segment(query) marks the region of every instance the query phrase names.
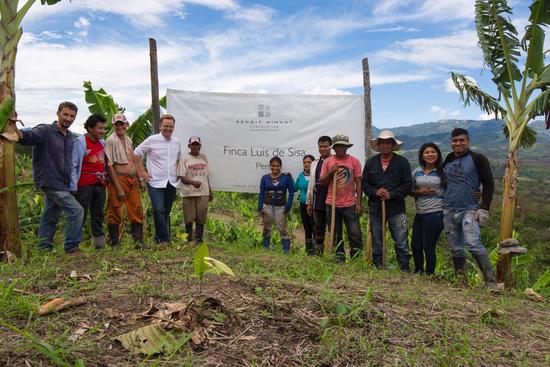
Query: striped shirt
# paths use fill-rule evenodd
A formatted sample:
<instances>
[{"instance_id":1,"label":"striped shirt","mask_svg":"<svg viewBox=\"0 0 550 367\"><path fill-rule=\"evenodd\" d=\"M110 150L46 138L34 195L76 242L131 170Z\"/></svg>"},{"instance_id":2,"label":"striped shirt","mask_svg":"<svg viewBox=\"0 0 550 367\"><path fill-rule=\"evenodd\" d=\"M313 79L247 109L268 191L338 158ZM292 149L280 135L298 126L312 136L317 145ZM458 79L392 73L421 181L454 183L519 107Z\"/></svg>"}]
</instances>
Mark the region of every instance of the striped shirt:
<instances>
[{"instance_id":1,"label":"striped shirt","mask_svg":"<svg viewBox=\"0 0 550 367\"><path fill-rule=\"evenodd\" d=\"M422 167L418 167L412 172L413 182L413 190L427 188L432 188L436 189L436 195L422 195L417 197L415 204L417 214L425 214L444 210L443 209L443 196L444 192L441 186L441 181L436 169L433 170L426 175L424 172Z\"/></svg>"}]
</instances>

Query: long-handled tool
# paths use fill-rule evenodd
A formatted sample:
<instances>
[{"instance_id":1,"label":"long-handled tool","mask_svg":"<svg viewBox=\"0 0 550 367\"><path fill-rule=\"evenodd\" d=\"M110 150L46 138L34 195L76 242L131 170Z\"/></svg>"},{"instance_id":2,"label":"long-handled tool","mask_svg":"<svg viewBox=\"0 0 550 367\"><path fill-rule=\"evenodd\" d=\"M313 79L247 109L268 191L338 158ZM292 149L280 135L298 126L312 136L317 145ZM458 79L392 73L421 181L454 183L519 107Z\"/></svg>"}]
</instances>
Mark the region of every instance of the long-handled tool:
<instances>
[{"instance_id":1,"label":"long-handled tool","mask_svg":"<svg viewBox=\"0 0 550 367\"><path fill-rule=\"evenodd\" d=\"M367 230L366 244L365 253L364 251L365 260L368 264L372 264L372 240L370 228L370 221L369 214L367 214L366 225L366 232Z\"/></svg>"},{"instance_id":2,"label":"long-handled tool","mask_svg":"<svg viewBox=\"0 0 550 367\"><path fill-rule=\"evenodd\" d=\"M382 218L382 267L386 269L386 258L387 254L386 241L386 209L385 200L383 199L381 200Z\"/></svg>"},{"instance_id":3,"label":"long-handled tool","mask_svg":"<svg viewBox=\"0 0 550 367\"><path fill-rule=\"evenodd\" d=\"M327 244L326 242L325 249L325 254L328 255L332 254L334 237L335 231L336 202L336 195L337 175L336 171L333 176L332 185L332 196L331 219L331 223L329 235L329 240Z\"/></svg>"}]
</instances>

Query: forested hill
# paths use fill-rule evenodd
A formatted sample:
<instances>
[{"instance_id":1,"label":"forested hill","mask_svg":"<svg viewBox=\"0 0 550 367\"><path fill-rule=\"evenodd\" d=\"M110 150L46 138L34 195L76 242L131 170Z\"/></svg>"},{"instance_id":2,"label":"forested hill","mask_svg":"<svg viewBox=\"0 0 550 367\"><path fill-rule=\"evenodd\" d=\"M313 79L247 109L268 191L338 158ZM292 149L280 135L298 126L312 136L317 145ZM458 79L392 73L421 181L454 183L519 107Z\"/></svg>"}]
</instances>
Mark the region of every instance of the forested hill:
<instances>
[{"instance_id":1,"label":"forested hill","mask_svg":"<svg viewBox=\"0 0 550 367\"><path fill-rule=\"evenodd\" d=\"M467 129L470 133L472 149L482 152L491 160L496 175L502 175L504 161L506 157L508 143L502 132L503 120L489 120L485 121L471 120L443 120L436 122L430 122L403 127L391 128L398 139L404 141L401 153L411 160L411 165L416 166L418 148L425 142L434 142L439 145L444 155L450 151L450 133L454 128L459 127ZM535 120L530 126L537 131L537 143L529 149L520 149L520 174L525 177L536 179L544 179L550 177L550 149L548 145L550 141L550 130L546 130L544 122ZM380 130L373 126L373 135L377 136Z\"/></svg>"}]
</instances>

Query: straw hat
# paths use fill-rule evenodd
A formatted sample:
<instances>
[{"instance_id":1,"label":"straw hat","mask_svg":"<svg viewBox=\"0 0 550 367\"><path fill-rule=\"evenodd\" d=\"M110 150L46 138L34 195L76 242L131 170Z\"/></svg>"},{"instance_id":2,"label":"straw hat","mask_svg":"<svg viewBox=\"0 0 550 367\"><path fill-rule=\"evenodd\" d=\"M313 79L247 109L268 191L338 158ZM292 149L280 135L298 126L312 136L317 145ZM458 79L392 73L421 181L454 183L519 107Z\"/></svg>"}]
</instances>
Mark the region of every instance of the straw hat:
<instances>
[{"instance_id":1,"label":"straw hat","mask_svg":"<svg viewBox=\"0 0 550 367\"><path fill-rule=\"evenodd\" d=\"M393 139L395 143L395 145L393 149L393 151L398 151L401 147L403 143L403 142L396 139L394 134L392 131L388 130L384 130L379 133L378 137L374 139L370 139L371 146L375 151L379 151L379 139Z\"/></svg>"}]
</instances>

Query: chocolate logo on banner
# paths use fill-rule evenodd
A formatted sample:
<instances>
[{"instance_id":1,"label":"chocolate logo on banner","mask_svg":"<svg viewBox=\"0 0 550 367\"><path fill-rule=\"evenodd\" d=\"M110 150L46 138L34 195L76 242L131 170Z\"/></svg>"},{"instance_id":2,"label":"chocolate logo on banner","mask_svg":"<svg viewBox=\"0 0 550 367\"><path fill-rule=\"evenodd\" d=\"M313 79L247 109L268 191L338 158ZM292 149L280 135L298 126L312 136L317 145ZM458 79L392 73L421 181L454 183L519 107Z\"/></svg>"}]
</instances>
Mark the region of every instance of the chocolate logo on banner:
<instances>
[{"instance_id":1,"label":"chocolate logo on banner","mask_svg":"<svg viewBox=\"0 0 550 367\"><path fill-rule=\"evenodd\" d=\"M270 104L257 104L257 118L249 119L236 119L235 121L236 125L247 126L251 132L279 132L279 128L283 126L293 124L293 120L286 120L271 119L272 115L272 110Z\"/></svg>"}]
</instances>

